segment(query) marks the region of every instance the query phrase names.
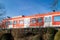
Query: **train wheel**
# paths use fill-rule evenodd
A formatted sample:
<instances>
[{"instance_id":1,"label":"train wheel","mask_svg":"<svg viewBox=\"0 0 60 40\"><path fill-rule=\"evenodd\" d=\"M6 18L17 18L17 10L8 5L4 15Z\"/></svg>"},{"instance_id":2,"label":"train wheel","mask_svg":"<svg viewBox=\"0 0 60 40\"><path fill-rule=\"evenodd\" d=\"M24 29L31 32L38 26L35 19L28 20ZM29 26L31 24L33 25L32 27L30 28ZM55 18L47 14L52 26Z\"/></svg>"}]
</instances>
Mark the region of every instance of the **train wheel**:
<instances>
[{"instance_id":1,"label":"train wheel","mask_svg":"<svg viewBox=\"0 0 60 40\"><path fill-rule=\"evenodd\" d=\"M9 33L5 33L7 34L2 35L0 39L1 40L14 40L11 34Z\"/></svg>"}]
</instances>

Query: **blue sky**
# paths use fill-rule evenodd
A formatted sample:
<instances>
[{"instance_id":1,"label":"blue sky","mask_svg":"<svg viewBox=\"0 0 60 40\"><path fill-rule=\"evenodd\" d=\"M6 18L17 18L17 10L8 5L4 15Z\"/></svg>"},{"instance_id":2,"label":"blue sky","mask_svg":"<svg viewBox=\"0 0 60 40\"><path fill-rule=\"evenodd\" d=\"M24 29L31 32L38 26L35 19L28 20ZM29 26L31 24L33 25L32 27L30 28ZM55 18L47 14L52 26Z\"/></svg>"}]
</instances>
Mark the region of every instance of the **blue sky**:
<instances>
[{"instance_id":1,"label":"blue sky","mask_svg":"<svg viewBox=\"0 0 60 40\"><path fill-rule=\"evenodd\" d=\"M52 8L51 7L54 2L54 0L0 0L0 3L3 4L4 4L6 12L6 16L10 16L10 17L22 15L32 15L36 14L43 13L51 12L52 10ZM60 0L58 0L58 2L56 6L57 11L60 11L60 1L59 3Z\"/></svg>"}]
</instances>

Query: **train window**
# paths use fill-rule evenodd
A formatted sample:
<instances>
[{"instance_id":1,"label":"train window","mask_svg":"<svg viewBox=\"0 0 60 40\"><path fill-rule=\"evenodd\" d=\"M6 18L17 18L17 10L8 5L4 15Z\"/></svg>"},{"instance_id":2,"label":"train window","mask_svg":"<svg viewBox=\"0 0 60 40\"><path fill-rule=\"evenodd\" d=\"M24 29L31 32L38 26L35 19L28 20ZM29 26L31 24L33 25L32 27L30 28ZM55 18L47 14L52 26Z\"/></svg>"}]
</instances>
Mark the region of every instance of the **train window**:
<instances>
[{"instance_id":1,"label":"train window","mask_svg":"<svg viewBox=\"0 0 60 40\"><path fill-rule=\"evenodd\" d=\"M10 21L10 25L14 24L12 23L14 22Z\"/></svg>"},{"instance_id":2,"label":"train window","mask_svg":"<svg viewBox=\"0 0 60 40\"><path fill-rule=\"evenodd\" d=\"M7 21L6 24L7 27L9 25L9 21Z\"/></svg>"},{"instance_id":3,"label":"train window","mask_svg":"<svg viewBox=\"0 0 60 40\"><path fill-rule=\"evenodd\" d=\"M54 21L60 21L60 16L54 16Z\"/></svg>"},{"instance_id":4,"label":"train window","mask_svg":"<svg viewBox=\"0 0 60 40\"><path fill-rule=\"evenodd\" d=\"M31 23L36 23L36 18L32 18L31 21Z\"/></svg>"},{"instance_id":5,"label":"train window","mask_svg":"<svg viewBox=\"0 0 60 40\"><path fill-rule=\"evenodd\" d=\"M23 24L23 20L19 20L19 23L22 24Z\"/></svg>"},{"instance_id":6,"label":"train window","mask_svg":"<svg viewBox=\"0 0 60 40\"><path fill-rule=\"evenodd\" d=\"M42 22L42 18L38 18L38 22Z\"/></svg>"},{"instance_id":7,"label":"train window","mask_svg":"<svg viewBox=\"0 0 60 40\"><path fill-rule=\"evenodd\" d=\"M51 17L45 17L45 22L51 22Z\"/></svg>"},{"instance_id":8,"label":"train window","mask_svg":"<svg viewBox=\"0 0 60 40\"><path fill-rule=\"evenodd\" d=\"M14 21L13 24L16 24L17 22L18 21Z\"/></svg>"}]
</instances>

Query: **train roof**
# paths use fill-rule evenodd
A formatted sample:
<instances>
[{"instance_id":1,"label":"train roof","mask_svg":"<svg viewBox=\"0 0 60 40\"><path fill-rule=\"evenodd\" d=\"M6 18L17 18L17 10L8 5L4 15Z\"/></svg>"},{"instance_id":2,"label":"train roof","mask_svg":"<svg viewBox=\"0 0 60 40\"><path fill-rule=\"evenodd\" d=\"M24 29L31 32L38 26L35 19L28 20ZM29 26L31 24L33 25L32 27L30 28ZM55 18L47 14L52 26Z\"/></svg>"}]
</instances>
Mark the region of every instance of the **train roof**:
<instances>
[{"instance_id":1,"label":"train roof","mask_svg":"<svg viewBox=\"0 0 60 40\"><path fill-rule=\"evenodd\" d=\"M34 18L35 17L36 19L36 15L38 17L43 17L47 15L55 15L55 14L59 15L60 13L60 12L49 12L47 13L37 14L29 16L23 16L25 15L20 16L16 16L11 18L6 18L9 20L19 19L22 18L20 19L29 18Z\"/></svg>"},{"instance_id":2,"label":"train roof","mask_svg":"<svg viewBox=\"0 0 60 40\"><path fill-rule=\"evenodd\" d=\"M37 14L34 16L44 16L49 15L60 14L60 12L49 12L47 13Z\"/></svg>"}]
</instances>

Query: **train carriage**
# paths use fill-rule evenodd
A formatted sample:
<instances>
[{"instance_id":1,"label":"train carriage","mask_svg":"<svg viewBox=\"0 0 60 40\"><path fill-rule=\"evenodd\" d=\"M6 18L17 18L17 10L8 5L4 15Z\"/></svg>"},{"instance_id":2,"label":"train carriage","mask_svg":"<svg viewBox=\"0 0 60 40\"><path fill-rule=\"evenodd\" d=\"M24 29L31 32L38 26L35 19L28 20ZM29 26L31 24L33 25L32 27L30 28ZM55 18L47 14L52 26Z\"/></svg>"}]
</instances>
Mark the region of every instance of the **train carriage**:
<instances>
[{"instance_id":1,"label":"train carriage","mask_svg":"<svg viewBox=\"0 0 60 40\"><path fill-rule=\"evenodd\" d=\"M51 13L39 14L28 16L20 16L9 18L8 18L2 21L5 21L5 25L6 24L4 28L33 28L46 27L60 27L60 12L49 12Z\"/></svg>"}]
</instances>

